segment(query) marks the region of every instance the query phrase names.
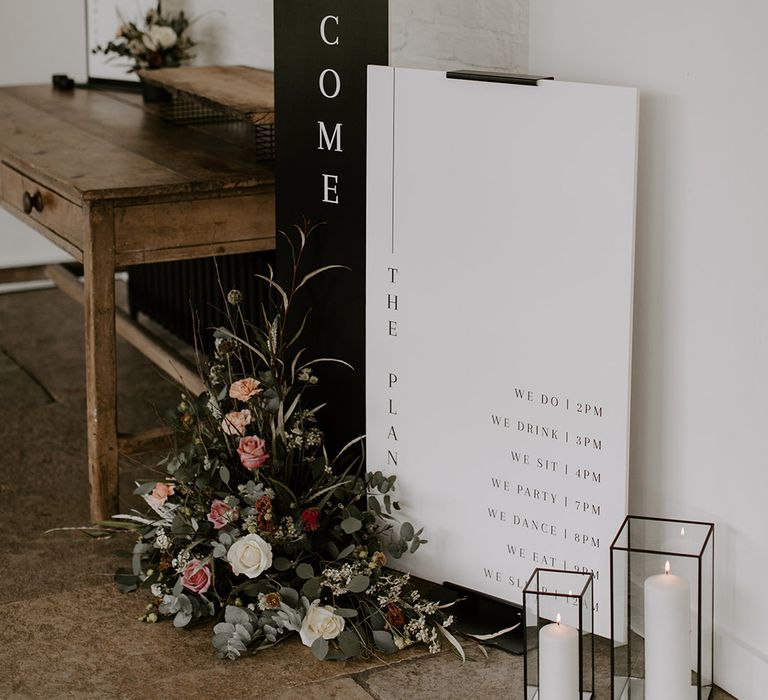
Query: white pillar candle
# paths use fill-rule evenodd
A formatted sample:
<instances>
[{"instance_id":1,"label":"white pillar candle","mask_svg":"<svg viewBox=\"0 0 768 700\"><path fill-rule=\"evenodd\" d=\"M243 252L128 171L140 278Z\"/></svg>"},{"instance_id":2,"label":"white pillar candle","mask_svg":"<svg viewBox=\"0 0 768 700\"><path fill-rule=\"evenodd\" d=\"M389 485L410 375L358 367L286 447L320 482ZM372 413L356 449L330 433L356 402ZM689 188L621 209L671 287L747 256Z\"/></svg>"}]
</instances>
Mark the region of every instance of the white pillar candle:
<instances>
[{"instance_id":1,"label":"white pillar candle","mask_svg":"<svg viewBox=\"0 0 768 700\"><path fill-rule=\"evenodd\" d=\"M547 625L540 630L539 637L539 693L541 700L575 700L580 697L579 688L579 634L576 629L560 622L559 613L556 622Z\"/></svg>"},{"instance_id":2,"label":"white pillar candle","mask_svg":"<svg viewBox=\"0 0 768 700\"><path fill-rule=\"evenodd\" d=\"M690 648L690 586L684 578L669 573L669 563L667 561L664 574L652 576L646 579L644 587L645 663L645 700L686 700L690 699L691 677Z\"/></svg>"}]
</instances>

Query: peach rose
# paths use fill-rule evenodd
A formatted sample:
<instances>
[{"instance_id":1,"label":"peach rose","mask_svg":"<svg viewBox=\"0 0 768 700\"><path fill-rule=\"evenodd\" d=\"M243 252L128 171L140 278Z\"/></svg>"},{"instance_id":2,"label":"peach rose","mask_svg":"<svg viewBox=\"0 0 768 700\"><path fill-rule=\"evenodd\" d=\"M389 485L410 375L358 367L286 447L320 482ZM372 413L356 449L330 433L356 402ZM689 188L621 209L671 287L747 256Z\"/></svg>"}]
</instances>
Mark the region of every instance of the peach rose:
<instances>
[{"instance_id":1,"label":"peach rose","mask_svg":"<svg viewBox=\"0 0 768 700\"><path fill-rule=\"evenodd\" d=\"M245 430L252 420L252 415L249 409L245 409L241 411L231 412L226 415L222 421L221 426L225 434L236 436L241 436L245 434Z\"/></svg>"},{"instance_id":2,"label":"peach rose","mask_svg":"<svg viewBox=\"0 0 768 700\"><path fill-rule=\"evenodd\" d=\"M237 450L242 464L247 469L254 470L262 466L269 458L266 448L266 440L255 436L249 436L240 438L239 446Z\"/></svg>"},{"instance_id":3,"label":"peach rose","mask_svg":"<svg viewBox=\"0 0 768 700\"><path fill-rule=\"evenodd\" d=\"M260 382L252 378L245 378L235 382L230 387L229 392L229 396L234 399L244 402L261 392Z\"/></svg>"},{"instance_id":4,"label":"peach rose","mask_svg":"<svg viewBox=\"0 0 768 700\"><path fill-rule=\"evenodd\" d=\"M224 500L215 499L212 503L207 519L213 524L215 529L221 529L232 522L237 519L237 514L236 509L227 504Z\"/></svg>"},{"instance_id":5,"label":"peach rose","mask_svg":"<svg viewBox=\"0 0 768 700\"><path fill-rule=\"evenodd\" d=\"M155 486L149 497L155 506L162 506L170 496L174 494L175 488L173 484L162 482L158 482Z\"/></svg>"},{"instance_id":6,"label":"peach rose","mask_svg":"<svg viewBox=\"0 0 768 700\"><path fill-rule=\"evenodd\" d=\"M184 587L195 593L201 594L206 592L210 586L212 577L210 567L197 559L192 559L185 567L182 572L182 582Z\"/></svg>"}]
</instances>

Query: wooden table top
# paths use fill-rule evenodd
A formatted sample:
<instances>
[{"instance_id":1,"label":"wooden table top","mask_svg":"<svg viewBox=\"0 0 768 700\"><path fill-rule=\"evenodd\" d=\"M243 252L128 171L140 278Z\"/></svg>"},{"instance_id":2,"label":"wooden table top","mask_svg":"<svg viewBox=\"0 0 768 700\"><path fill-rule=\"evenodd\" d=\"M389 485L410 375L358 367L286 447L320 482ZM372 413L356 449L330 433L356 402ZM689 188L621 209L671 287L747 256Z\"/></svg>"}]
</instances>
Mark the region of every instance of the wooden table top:
<instances>
[{"instance_id":1,"label":"wooden table top","mask_svg":"<svg viewBox=\"0 0 768 700\"><path fill-rule=\"evenodd\" d=\"M172 94L184 96L211 107L243 118L255 124L274 124L274 73L245 66L194 66L140 71L139 74L144 81L162 87Z\"/></svg>"},{"instance_id":2,"label":"wooden table top","mask_svg":"<svg viewBox=\"0 0 768 700\"><path fill-rule=\"evenodd\" d=\"M0 159L33 177L53 190L73 201L116 200L275 185L273 170L257 162L255 146L239 144L214 135L200 127L174 125L145 110L141 96L135 93L80 89L69 92L54 91L50 86L0 87Z\"/></svg>"}]
</instances>

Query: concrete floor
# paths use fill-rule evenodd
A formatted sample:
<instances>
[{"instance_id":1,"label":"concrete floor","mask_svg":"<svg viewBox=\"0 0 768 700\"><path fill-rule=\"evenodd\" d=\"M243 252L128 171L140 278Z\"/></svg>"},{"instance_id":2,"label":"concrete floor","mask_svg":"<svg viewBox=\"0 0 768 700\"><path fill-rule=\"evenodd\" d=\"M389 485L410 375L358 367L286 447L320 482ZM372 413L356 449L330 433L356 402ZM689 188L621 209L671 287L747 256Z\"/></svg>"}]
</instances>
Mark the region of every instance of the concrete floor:
<instances>
[{"instance_id":1,"label":"concrete floor","mask_svg":"<svg viewBox=\"0 0 768 700\"><path fill-rule=\"evenodd\" d=\"M521 658L490 649L487 658L474 646L468 645L468 661L463 665L450 653L432 656L414 649L395 657L364 662L320 663L295 639L266 652L231 663L217 660L210 645L210 625L181 633L169 624L146 625L136 620L147 601L138 595L120 595L109 582L115 563L110 551L121 548L120 542L92 540L75 532L44 533L47 529L88 524L82 311L56 289L0 296L0 621L0 698L166 698L224 698L369 700L495 698L523 699ZM176 405L178 391L132 348L119 344L120 428L125 432L159 426L158 414ZM609 698L609 662L607 641L599 643L597 698ZM136 461L122 460L123 505L130 501L131 480L149 469ZM732 697L718 690L712 700Z\"/></svg>"}]
</instances>

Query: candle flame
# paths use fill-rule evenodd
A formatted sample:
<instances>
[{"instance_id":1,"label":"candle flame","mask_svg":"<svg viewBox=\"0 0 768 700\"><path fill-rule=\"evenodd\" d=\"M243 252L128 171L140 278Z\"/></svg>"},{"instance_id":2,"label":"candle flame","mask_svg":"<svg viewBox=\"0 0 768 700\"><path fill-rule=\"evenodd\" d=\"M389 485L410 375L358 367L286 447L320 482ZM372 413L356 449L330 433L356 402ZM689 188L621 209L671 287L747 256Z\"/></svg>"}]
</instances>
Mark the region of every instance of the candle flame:
<instances>
[{"instance_id":1,"label":"candle flame","mask_svg":"<svg viewBox=\"0 0 768 700\"><path fill-rule=\"evenodd\" d=\"M569 596L573 595L572 590L569 589L569 594L568 594Z\"/></svg>"},{"instance_id":2,"label":"candle flame","mask_svg":"<svg viewBox=\"0 0 768 700\"><path fill-rule=\"evenodd\" d=\"M686 528L682 527L680 532L681 536L685 536L685 529Z\"/></svg>"},{"instance_id":3,"label":"candle flame","mask_svg":"<svg viewBox=\"0 0 768 700\"><path fill-rule=\"evenodd\" d=\"M670 572L670 563L668 560L665 565L665 574L667 574L667 576Z\"/></svg>"},{"instance_id":4,"label":"candle flame","mask_svg":"<svg viewBox=\"0 0 768 700\"><path fill-rule=\"evenodd\" d=\"M560 625L561 623L561 616L559 612L557 615L557 625Z\"/></svg>"}]
</instances>

